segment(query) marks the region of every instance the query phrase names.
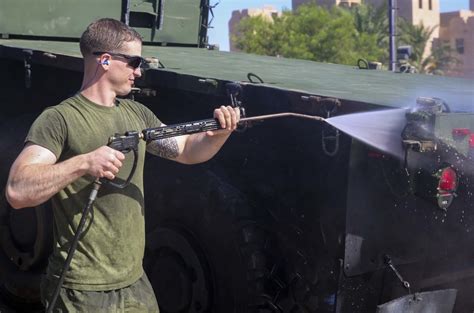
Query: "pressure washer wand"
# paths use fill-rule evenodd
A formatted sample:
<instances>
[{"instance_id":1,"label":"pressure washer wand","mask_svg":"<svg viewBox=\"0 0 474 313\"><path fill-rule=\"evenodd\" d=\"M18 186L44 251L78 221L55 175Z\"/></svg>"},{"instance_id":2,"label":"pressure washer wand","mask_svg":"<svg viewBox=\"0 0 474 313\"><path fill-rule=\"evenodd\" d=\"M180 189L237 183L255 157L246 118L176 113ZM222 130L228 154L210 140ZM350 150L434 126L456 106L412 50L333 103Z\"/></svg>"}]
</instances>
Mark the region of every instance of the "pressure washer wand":
<instances>
[{"instance_id":1,"label":"pressure washer wand","mask_svg":"<svg viewBox=\"0 0 474 313\"><path fill-rule=\"evenodd\" d=\"M134 151L134 161L132 170L124 183L120 184L102 179L96 179L87 204L82 213L81 219L70 247L68 254L53 295L47 308L46 312L51 313L54 308L67 272L78 244L79 239L83 233L83 229L85 225L86 218L92 210L92 206L103 183L106 183L118 188L123 188L128 185L135 172L138 154L138 143L139 139L143 139L148 142L150 141L183 135L202 132L223 129L217 119L202 120L146 129L139 133L136 131L130 131L123 134L116 134L109 138L109 146L124 153ZM287 112L281 113L241 118L239 122L241 125L247 122L257 121L285 117L295 117L321 121L326 121L322 117L296 113Z\"/></svg>"},{"instance_id":2,"label":"pressure washer wand","mask_svg":"<svg viewBox=\"0 0 474 313\"><path fill-rule=\"evenodd\" d=\"M142 132L140 137L147 142L155 140L178 136L183 135L196 133L216 130L223 129L217 119L204 119L206 120L201 120L176 124L160 127L144 129ZM319 121L325 121L325 119L319 116L308 115L304 114L288 112L280 113L241 118L238 125L245 125L246 122L258 121L284 117L294 117L314 120Z\"/></svg>"},{"instance_id":3,"label":"pressure washer wand","mask_svg":"<svg viewBox=\"0 0 474 313\"><path fill-rule=\"evenodd\" d=\"M315 116L311 115L297 113L287 112L283 112L285 113L280 113L264 115L249 117L242 118L239 122L240 123L270 119L284 117L295 117L308 119L320 121L325 121L325 119L319 116Z\"/></svg>"}]
</instances>

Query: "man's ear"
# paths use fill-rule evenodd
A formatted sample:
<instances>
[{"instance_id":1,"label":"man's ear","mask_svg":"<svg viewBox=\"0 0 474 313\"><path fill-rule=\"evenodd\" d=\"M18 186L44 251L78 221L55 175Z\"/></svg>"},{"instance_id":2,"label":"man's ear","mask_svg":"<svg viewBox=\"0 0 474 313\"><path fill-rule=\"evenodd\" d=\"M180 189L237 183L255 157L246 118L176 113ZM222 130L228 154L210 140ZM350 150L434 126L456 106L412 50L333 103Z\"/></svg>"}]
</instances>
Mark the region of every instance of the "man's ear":
<instances>
[{"instance_id":1,"label":"man's ear","mask_svg":"<svg viewBox=\"0 0 474 313\"><path fill-rule=\"evenodd\" d=\"M98 63L102 65L109 65L110 63L109 56L105 55L104 55L99 59Z\"/></svg>"}]
</instances>

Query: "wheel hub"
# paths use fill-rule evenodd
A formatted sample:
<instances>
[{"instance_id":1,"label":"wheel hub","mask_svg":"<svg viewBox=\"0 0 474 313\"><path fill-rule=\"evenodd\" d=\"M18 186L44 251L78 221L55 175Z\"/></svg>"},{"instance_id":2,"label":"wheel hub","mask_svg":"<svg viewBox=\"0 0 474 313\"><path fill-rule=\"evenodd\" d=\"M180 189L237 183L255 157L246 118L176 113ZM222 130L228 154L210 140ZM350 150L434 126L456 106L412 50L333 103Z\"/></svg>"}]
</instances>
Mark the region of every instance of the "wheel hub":
<instances>
[{"instance_id":1,"label":"wheel hub","mask_svg":"<svg viewBox=\"0 0 474 313\"><path fill-rule=\"evenodd\" d=\"M187 312L192 313L207 312L211 303L210 299L209 268L197 241L186 231L179 229L159 227L147 236L147 248L148 252L146 257L145 266L159 303L161 311L165 313L176 313Z\"/></svg>"}]
</instances>

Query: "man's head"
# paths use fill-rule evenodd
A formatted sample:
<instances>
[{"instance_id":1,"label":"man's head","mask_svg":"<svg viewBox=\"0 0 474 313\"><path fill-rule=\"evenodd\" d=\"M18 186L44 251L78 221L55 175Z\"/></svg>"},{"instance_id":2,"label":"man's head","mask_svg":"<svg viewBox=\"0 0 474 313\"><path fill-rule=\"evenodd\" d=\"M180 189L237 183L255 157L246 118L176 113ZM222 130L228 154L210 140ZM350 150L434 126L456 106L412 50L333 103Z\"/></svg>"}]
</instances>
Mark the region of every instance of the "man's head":
<instances>
[{"instance_id":1,"label":"man's head","mask_svg":"<svg viewBox=\"0 0 474 313\"><path fill-rule=\"evenodd\" d=\"M139 67L142 60L141 56L142 38L136 31L119 21L108 18L104 18L94 22L89 25L81 37L80 42L80 46L81 52L84 58L85 73L83 86L99 83L102 89L106 91L110 90L117 95L125 95L130 92L136 78L141 76L141 71Z\"/></svg>"},{"instance_id":2,"label":"man's head","mask_svg":"<svg viewBox=\"0 0 474 313\"><path fill-rule=\"evenodd\" d=\"M81 36L80 43L80 49L83 57L91 56L93 52L100 51L120 52L124 43L136 41L142 42L142 38L139 33L122 22L109 18L102 18L90 24Z\"/></svg>"}]
</instances>

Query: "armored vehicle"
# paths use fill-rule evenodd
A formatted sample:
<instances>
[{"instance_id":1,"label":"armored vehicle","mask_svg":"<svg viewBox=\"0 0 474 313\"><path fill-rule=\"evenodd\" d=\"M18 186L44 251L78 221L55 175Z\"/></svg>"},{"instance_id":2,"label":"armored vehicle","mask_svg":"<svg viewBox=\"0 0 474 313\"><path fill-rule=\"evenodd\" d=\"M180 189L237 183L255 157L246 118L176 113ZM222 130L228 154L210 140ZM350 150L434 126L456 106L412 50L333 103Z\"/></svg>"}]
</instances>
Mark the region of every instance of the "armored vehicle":
<instances>
[{"instance_id":1,"label":"armored vehicle","mask_svg":"<svg viewBox=\"0 0 474 313\"><path fill-rule=\"evenodd\" d=\"M147 245L144 263L163 313L200 312L204 313L325 312L351 313L394 312L471 312L474 308L474 249L473 151L474 147L474 84L471 80L398 73L298 60L217 51L206 42L210 3L205 0L152 0L52 1L2 0L0 4L0 148L0 184L4 186L12 163L22 148L24 138L32 122L41 111L76 93L81 83L82 60L79 53L78 38L89 23L98 17L114 17L127 23L139 31L144 39L143 55L148 60L132 97L148 106L167 125L181 124L180 129L192 127L192 121L210 118L214 108L222 104L240 105L249 117L291 112L293 116L244 123L212 161L189 167L149 155L145 168ZM2 192L0 206L0 312L42 312L38 286L52 246L52 214L48 203L33 208L14 210L7 203ZM352 135L346 123L328 123L295 117L299 115L323 117L327 119L377 113L360 123L370 133L385 132L371 124L399 113L403 109L400 130L386 140L388 144L403 148L401 157Z\"/></svg>"}]
</instances>

